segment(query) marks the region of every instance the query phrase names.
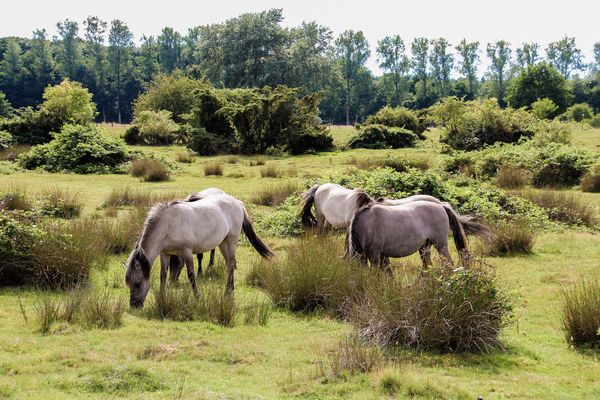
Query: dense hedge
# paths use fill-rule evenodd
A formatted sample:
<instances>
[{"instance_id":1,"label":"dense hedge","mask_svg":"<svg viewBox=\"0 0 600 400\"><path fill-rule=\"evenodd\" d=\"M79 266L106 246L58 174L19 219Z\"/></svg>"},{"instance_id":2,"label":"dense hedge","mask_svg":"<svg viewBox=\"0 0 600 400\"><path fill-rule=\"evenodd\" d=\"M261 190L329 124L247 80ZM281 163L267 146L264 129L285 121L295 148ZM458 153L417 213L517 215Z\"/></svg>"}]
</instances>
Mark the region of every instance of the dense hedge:
<instances>
[{"instance_id":1,"label":"dense hedge","mask_svg":"<svg viewBox=\"0 0 600 400\"><path fill-rule=\"evenodd\" d=\"M71 125L67 124L59 133L54 134L54 138L50 143L34 146L31 151L20 156L19 161L20 165L27 169L41 168L50 172L101 173L110 173L125 172L123 164L129 160L130 156L123 141L106 136L100 128L94 125Z\"/></svg>"},{"instance_id":2,"label":"dense hedge","mask_svg":"<svg viewBox=\"0 0 600 400\"><path fill-rule=\"evenodd\" d=\"M421 139L423 138L422 134L427 128L424 118L420 117L415 111L402 107L397 107L393 108L389 106L385 106L376 113L367 117L365 123L366 125L375 124L384 125L388 127L404 128L418 135Z\"/></svg>"},{"instance_id":3,"label":"dense hedge","mask_svg":"<svg viewBox=\"0 0 600 400\"><path fill-rule=\"evenodd\" d=\"M348 141L348 146L352 148L362 148L377 149L414 147L419 140L417 134L407 129L387 126L379 124L371 124L360 127L358 133Z\"/></svg>"}]
</instances>

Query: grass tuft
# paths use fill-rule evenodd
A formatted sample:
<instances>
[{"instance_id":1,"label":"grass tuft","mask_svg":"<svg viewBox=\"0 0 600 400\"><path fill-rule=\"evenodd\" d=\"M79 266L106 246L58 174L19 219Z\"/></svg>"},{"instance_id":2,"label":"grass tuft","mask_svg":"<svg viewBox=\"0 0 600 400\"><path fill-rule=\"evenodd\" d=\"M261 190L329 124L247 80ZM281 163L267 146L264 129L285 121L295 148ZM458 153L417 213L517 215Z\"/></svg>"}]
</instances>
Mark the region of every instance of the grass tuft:
<instances>
[{"instance_id":1,"label":"grass tuft","mask_svg":"<svg viewBox=\"0 0 600 400\"><path fill-rule=\"evenodd\" d=\"M589 192L596 193L600 192L600 163L590 168L590 170L583 176L581 180L580 187L583 192Z\"/></svg>"},{"instance_id":2,"label":"grass tuft","mask_svg":"<svg viewBox=\"0 0 600 400\"><path fill-rule=\"evenodd\" d=\"M368 373L378 368L384 364L384 356L380 348L362 343L354 334L339 341L334 349L329 355L331 367L334 376L339 377L344 376L348 374L352 375L360 373Z\"/></svg>"},{"instance_id":3,"label":"grass tuft","mask_svg":"<svg viewBox=\"0 0 600 400\"><path fill-rule=\"evenodd\" d=\"M286 182L265 186L251 196L250 201L254 204L268 206L277 206L281 204L291 195L301 190L302 189L301 185L293 181L286 181Z\"/></svg>"},{"instance_id":4,"label":"grass tuft","mask_svg":"<svg viewBox=\"0 0 600 400\"><path fill-rule=\"evenodd\" d=\"M563 291L562 318L562 323L566 338L569 343L579 346L586 345L593 347L600 347L600 280L597 278L581 278L579 281Z\"/></svg>"},{"instance_id":5,"label":"grass tuft","mask_svg":"<svg viewBox=\"0 0 600 400\"><path fill-rule=\"evenodd\" d=\"M536 236L536 232L529 222L524 220L516 220L518 221L500 222L491 227L495 235L490 240L485 243L485 251L488 255L495 256L509 256L517 254L532 254Z\"/></svg>"},{"instance_id":6,"label":"grass tuft","mask_svg":"<svg viewBox=\"0 0 600 400\"><path fill-rule=\"evenodd\" d=\"M587 201L580 196L570 192L547 190L531 190L520 192L518 195L545 209L548 214L549 219L556 221L574 225L581 225L589 227L595 227L598 222L596 213L593 206Z\"/></svg>"},{"instance_id":7,"label":"grass tuft","mask_svg":"<svg viewBox=\"0 0 600 400\"><path fill-rule=\"evenodd\" d=\"M270 164L269 165L265 165L260 168L260 174L262 178L281 178L284 174L284 173L281 169L274 165Z\"/></svg>"},{"instance_id":8,"label":"grass tuft","mask_svg":"<svg viewBox=\"0 0 600 400\"><path fill-rule=\"evenodd\" d=\"M204 166L204 175L207 176L221 176L223 175L224 167L223 163L219 162L207 162Z\"/></svg>"},{"instance_id":9,"label":"grass tuft","mask_svg":"<svg viewBox=\"0 0 600 400\"><path fill-rule=\"evenodd\" d=\"M247 325L259 325L263 326L267 324L270 318L272 311L272 302L263 300L262 301L255 297L250 303L245 305L242 310L244 315L244 323Z\"/></svg>"},{"instance_id":10,"label":"grass tuft","mask_svg":"<svg viewBox=\"0 0 600 400\"><path fill-rule=\"evenodd\" d=\"M503 164L498 170L496 176L496 185L502 188L509 189L516 189L521 188L527 185L530 181L530 177L527 171L507 164Z\"/></svg>"},{"instance_id":11,"label":"grass tuft","mask_svg":"<svg viewBox=\"0 0 600 400\"><path fill-rule=\"evenodd\" d=\"M80 194L66 190L62 190L55 187L43 193L44 203L42 206L42 210L46 215L67 219L77 218L80 215L83 205Z\"/></svg>"},{"instance_id":12,"label":"grass tuft","mask_svg":"<svg viewBox=\"0 0 600 400\"><path fill-rule=\"evenodd\" d=\"M180 162L181 163L193 163L194 161L194 156L189 152L178 152L176 155L176 161Z\"/></svg>"}]
</instances>

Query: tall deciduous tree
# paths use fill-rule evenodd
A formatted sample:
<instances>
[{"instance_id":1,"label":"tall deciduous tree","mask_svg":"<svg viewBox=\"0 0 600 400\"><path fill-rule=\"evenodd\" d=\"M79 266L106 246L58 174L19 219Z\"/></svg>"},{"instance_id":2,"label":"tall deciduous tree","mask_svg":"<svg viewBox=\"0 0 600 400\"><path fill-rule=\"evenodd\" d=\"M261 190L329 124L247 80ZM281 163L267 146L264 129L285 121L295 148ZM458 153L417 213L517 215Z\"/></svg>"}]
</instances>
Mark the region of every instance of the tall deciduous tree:
<instances>
[{"instance_id":1,"label":"tall deciduous tree","mask_svg":"<svg viewBox=\"0 0 600 400\"><path fill-rule=\"evenodd\" d=\"M101 111L103 121L106 122L106 110L108 94L107 91L107 63L106 50L104 45L107 26L106 22L94 16L88 16L84 23L85 31L84 36L86 41L84 50L86 65L90 81L89 87L94 94L94 98Z\"/></svg>"},{"instance_id":2,"label":"tall deciduous tree","mask_svg":"<svg viewBox=\"0 0 600 400\"><path fill-rule=\"evenodd\" d=\"M138 62L140 75L142 80L147 83L151 81L159 69L158 50L156 40L153 36L146 37L148 36L143 35L140 40L140 48L138 54Z\"/></svg>"},{"instance_id":3,"label":"tall deciduous tree","mask_svg":"<svg viewBox=\"0 0 600 400\"><path fill-rule=\"evenodd\" d=\"M474 99L476 94L477 74L477 65L479 61L479 42L467 42L465 38L455 47L460 57L459 64L459 70L468 82L468 95L469 99Z\"/></svg>"},{"instance_id":4,"label":"tall deciduous tree","mask_svg":"<svg viewBox=\"0 0 600 400\"><path fill-rule=\"evenodd\" d=\"M451 45L444 37L431 41L432 46L429 59L432 69L432 74L437 87L438 93L440 97L448 96L450 83L450 76L454 62L454 57L448 50Z\"/></svg>"},{"instance_id":5,"label":"tall deciduous tree","mask_svg":"<svg viewBox=\"0 0 600 400\"><path fill-rule=\"evenodd\" d=\"M398 34L390 37L386 37L378 42L377 52L380 68L385 71L392 81L394 86L394 98L393 105L399 105L402 97L401 88L402 79L403 79L409 68L409 62L408 58L405 54L405 46L404 42Z\"/></svg>"},{"instance_id":6,"label":"tall deciduous tree","mask_svg":"<svg viewBox=\"0 0 600 400\"><path fill-rule=\"evenodd\" d=\"M582 54L581 50L577 48L574 37L569 37L565 36L559 41L550 43L546 50L547 58L551 65L552 65L568 80L571 73L577 70L583 70L585 66L582 60Z\"/></svg>"},{"instance_id":7,"label":"tall deciduous tree","mask_svg":"<svg viewBox=\"0 0 600 400\"><path fill-rule=\"evenodd\" d=\"M335 49L340 65L341 73L344 79L345 85L345 101L346 123L348 126L350 123L350 110L352 106L352 94L354 86L359 76L360 69L364 66L370 55L369 45L362 31L356 32L352 30L345 30L335 41Z\"/></svg>"},{"instance_id":8,"label":"tall deciduous tree","mask_svg":"<svg viewBox=\"0 0 600 400\"><path fill-rule=\"evenodd\" d=\"M4 91L9 100L16 108L26 104L21 104L22 100L22 80L24 71L23 69L22 50L17 38L9 38L6 42L6 47L4 52L2 61L0 61L0 75L2 78Z\"/></svg>"},{"instance_id":9,"label":"tall deciduous tree","mask_svg":"<svg viewBox=\"0 0 600 400\"><path fill-rule=\"evenodd\" d=\"M77 78L77 73L80 65L81 59L79 40L78 36L79 26L77 22L66 19L64 21L57 23L58 36L57 40L60 46L59 59L59 64L61 68L62 76L73 80Z\"/></svg>"},{"instance_id":10,"label":"tall deciduous tree","mask_svg":"<svg viewBox=\"0 0 600 400\"><path fill-rule=\"evenodd\" d=\"M510 69L509 69L511 57L511 53L510 44L502 39L493 43L487 43L487 54L490 61L489 72L495 84L495 90L498 103L502 106L506 105L504 98L506 93L506 83L509 77Z\"/></svg>"},{"instance_id":11,"label":"tall deciduous tree","mask_svg":"<svg viewBox=\"0 0 600 400\"><path fill-rule=\"evenodd\" d=\"M596 42L594 45L594 49L593 50L594 54L595 68L593 68L597 71L600 71L600 42Z\"/></svg>"},{"instance_id":12,"label":"tall deciduous tree","mask_svg":"<svg viewBox=\"0 0 600 400\"><path fill-rule=\"evenodd\" d=\"M118 118L118 122L122 123L123 98L124 80L130 66L130 51L133 44L133 35L125 23L117 19L111 22L111 27L108 39L109 45L109 61L111 68L113 84L113 90L116 101L116 106Z\"/></svg>"},{"instance_id":13,"label":"tall deciduous tree","mask_svg":"<svg viewBox=\"0 0 600 400\"><path fill-rule=\"evenodd\" d=\"M422 37L414 39L411 45L411 51L412 55L411 66L416 78L421 84L422 89L420 94L421 98L421 105L424 105L424 102L427 102L427 91L428 63L429 41L428 39Z\"/></svg>"},{"instance_id":14,"label":"tall deciduous tree","mask_svg":"<svg viewBox=\"0 0 600 400\"><path fill-rule=\"evenodd\" d=\"M180 34L171 27L165 27L157 38L157 42L159 55L160 65L163 72L168 73L172 73L177 68L181 67L182 47L182 38Z\"/></svg>"},{"instance_id":15,"label":"tall deciduous tree","mask_svg":"<svg viewBox=\"0 0 600 400\"><path fill-rule=\"evenodd\" d=\"M521 47L516 49L516 57L517 63L521 68L525 68L530 67L536 64L539 60L539 45L536 43L524 43Z\"/></svg>"},{"instance_id":16,"label":"tall deciduous tree","mask_svg":"<svg viewBox=\"0 0 600 400\"><path fill-rule=\"evenodd\" d=\"M36 94L39 93L40 98L46 86L55 82L55 70L53 57L50 47L50 43L47 37L46 29L34 30L31 42L31 69L34 76L36 87Z\"/></svg>"}]
</instances>

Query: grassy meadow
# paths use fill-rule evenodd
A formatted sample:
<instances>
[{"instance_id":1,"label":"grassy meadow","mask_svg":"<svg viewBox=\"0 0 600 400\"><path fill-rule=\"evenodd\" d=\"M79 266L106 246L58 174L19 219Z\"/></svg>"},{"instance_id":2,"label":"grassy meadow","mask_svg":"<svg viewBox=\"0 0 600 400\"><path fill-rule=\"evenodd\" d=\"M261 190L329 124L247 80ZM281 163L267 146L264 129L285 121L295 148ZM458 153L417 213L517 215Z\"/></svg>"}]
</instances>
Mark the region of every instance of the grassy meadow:
<instances>
[{"instance_id":1,"label":"grassy meadow","mask_svg":"<svg viewBox=\"0 0 600 400\"><path fill-rule=\"evenodd\" d=\"M200 321L180 322L147 318L143 311L126 309L121 326L115 329L84 329L76 325L58 323L50 334L44 335L36 330L34 310L42 296L58 296L58 292L43 293L31 288L0 288L0 398L128 398L269 399L292 398L374 399L385 398L448 399L586 399L600 398L600 352L568 346L562 330L560 309L563 289L585 275L600 277L600 235L582 230L561 229L542 233L536 239L532 255L486 258L495 267L498 281L515 302L514 321L500 336L505 349L486 354L442 354L399 349L387 355L389 361L369 373L333 374L330 355L338 342L353 331L350 325L321 313L299 314L274 307L266 325L245 325L242 311L236 318L236 325L231 328ZM330 175L342 173L374 158L397 155L435 165L441 160L438 130L426 132L427 140L417 148L392 150L351 150L299 156L232 156L194 157L191 163L177 162L178 153L187 152L183 146L131 146L137 150L156 153L178 166L168 182L149 183L128 175L86 175L20 172L0 176L0 188L16 186L34 194L54 187L79 193L84 202L83 215L104 217L102 205L113 189L127 187L159 194L185 195L214 185L245 201L265 186L279 182L300 182L306 179L327 182ZM258 256L244 240L238 251L235 297L240 307L267 296L260 290L249 286L245 279ZM106 268L93 270L92 285L126 301L130 293L123 283L122 263L128 255L111 255ZM600 152L600 129L588 129L575 132L573 144ZM335 145L342 146L355 130L347 127L331 127ZM275 252L283 252L291 239L263 237ZM396 270L420 265L417 256L392 261ZM221 163L223 175L205 176L204 168L207 163ZM580 195L600 213L600 194L585 193ZM110 135L120 136L127 127L106 125L102 128ZM280 177L261 177L261 167L275 167ZM158 261L153 270L153 283L149 300L158 287ZM222 281L200 278L200 288L216 284L223 288ZM269 212L269 207L251 205L249 212ZM183 273L179 285L189 285ZM257 160L264 160L266 165L255 165Z\"/></svg>"}]
</instances>

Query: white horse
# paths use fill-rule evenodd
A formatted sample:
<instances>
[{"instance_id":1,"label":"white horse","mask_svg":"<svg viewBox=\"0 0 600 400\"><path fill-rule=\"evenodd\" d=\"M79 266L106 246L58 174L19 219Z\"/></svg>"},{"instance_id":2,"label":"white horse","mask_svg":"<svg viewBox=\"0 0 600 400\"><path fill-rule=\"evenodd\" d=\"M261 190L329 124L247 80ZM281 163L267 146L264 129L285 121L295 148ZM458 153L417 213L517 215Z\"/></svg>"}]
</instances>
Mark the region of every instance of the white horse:
<instances>
[{"instance_id":1,"label":"white horse","mask_svg":"<svg viewBox=\"0 0 600 400\"><path fill-rule=\"evenodd\" d=\"M169 263L170 278L172 282L177 282L184 265L183 257L179 256L171 256ZM214 195L221 194L226 194L221 188L211 187L198 192L194 193L185 198L184 201L189 201L193 199L195 201ZM198 266L197 276L202 274L202 267L203 253L197 254ZM214 266L215 249L210 250L210 258L207 267L209 269Z\"/></svg>"},{"instance_id":2,"label":"white horse","mask_svg":"<svg viewBox=\"0 0 600 400\"><path fill-rule=\"evenodd\" d=\"M198 293L193 264L193 254L203 253L218 246L227 264L228 276L226 292L234 291L234 271L236 267L235 253L242 229L254 248L262 257L267 259L273 256L272 251L256 235L244 206L240 201L227 194L217 194L198 201L176 201L159 203L152 207L147 216L142 233L127 261L125 281L130 290L130 306L135 307L142 307L150 287L150 274L153 263L160 255L161 267L161 292L165 288L169 255L183 256L187 267L188 277L195 293Z\"/></svg>"},{"instance_id":3,"label":"white horse","mask_svg":"<svg viewBox=\"0 0 600 400\"><path fill-rule=\"evenodd\" d=\"M365 192L360 189L349 189L337 184L328 183L321 185L315 185L302 194L303 203L301 217L303 227L308 228L316 226L318 231L322 233L326 232L331 228L344 229L348 228L356 210L365 205L376 202L391 206L405 204L417 201L423 201L438 204L449 204L429 195L415 195L400 199L392 199L382 198L374 200ZM491 235L491 231L471 216L456 214L467 235L487 236ZM311 214L313 204L316 212L316 218Z\"/></svg>"},{"instance_id":4,"label":"white horse","mask_svg":"<svg viewBox=\"0 0 600 400\"><path fill-rule=\"evenodd\" d=\"M366 265L368 260L373 265L383 267L387 258L394 257L404 257L419 251L425 268L431 264L429 248L432 244L444 259L451 264L452 260L448 248L448 233L451 229L457 250L461 255L467 250L466 237L462 226L457 215L448 203L437 204L429 201L414 201L401 205L390 206L378 203L372 203L357 210L348 230L348 252L351 257L360 256L362 263Z\"/></svg>"}]
</instances>

